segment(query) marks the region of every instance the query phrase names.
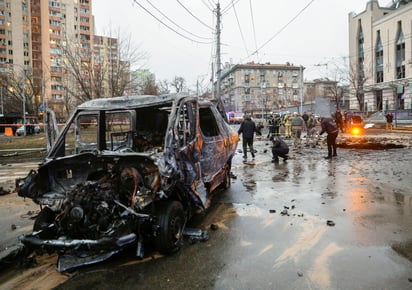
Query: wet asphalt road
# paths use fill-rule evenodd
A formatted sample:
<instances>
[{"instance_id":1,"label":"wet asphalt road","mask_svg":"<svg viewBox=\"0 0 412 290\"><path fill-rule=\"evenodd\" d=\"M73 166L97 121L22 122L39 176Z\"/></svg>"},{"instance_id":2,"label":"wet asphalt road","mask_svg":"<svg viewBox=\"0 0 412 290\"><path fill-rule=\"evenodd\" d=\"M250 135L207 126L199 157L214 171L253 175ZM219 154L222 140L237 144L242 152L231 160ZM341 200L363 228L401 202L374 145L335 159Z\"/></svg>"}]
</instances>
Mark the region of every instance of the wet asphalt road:
<instances>
[{"instance_id":1,"label":"wet asphalt road","mask_svg":"<svg viewBox=\"0 0 412 290\"><path fill-rule=\"evenodd\" d=\"M58 289L232 289L412 289L412 149L368 150L338 149L338 158L325 161L326 148L303 148L299 152L291 151L288 163L271 164L270 148L267 140L255 140L257 153L256 160L247 164L241 162L242 153L238 152L234 158L232 170L235 177L229 190L218 192L211 207L206 215L196 218L191 225L208 230L210 237L208 241L190 245L186 239L183 249L174 255L163 257L155 253L141 262L134 258L134 249L104 263L79 269L70 275L70 279L60 285ZM210 230L210 224L218 225L218 230Z\"/></svg>"}]
</instances>

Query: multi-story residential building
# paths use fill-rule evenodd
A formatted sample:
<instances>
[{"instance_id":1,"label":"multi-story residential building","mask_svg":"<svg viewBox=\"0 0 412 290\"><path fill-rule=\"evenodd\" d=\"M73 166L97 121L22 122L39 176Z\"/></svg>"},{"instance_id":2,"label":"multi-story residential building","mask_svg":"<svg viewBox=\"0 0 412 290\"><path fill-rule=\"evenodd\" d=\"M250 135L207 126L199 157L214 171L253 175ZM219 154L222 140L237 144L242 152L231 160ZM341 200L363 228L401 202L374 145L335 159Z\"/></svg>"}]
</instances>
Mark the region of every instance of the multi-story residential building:
<instances>
[{"instance_id":1,"label":"multi-story residential building","mask_svg":"<svg viewBox=\"0 0 412 290\"><path fill-rule=\"evenodd\" d=\"M93 27L92 8L91 0L24 0L20 1L10 0L0 0L0 74L3 73L2 90L10 92L25 91L23 100L29 104L28 109L29 113L35 114L44 108L44 103L53 108L60 116L65 113L66 100L69 96L67 84L70 83L63 64L65 60L62 50L68 43L76 45L78 54L78 62L91 64ZM9 81L12 76L14 81Z\"/></svg>"},{"instance_id":2,"label":"multi-story residential building","mask_svg":"<svg viewBox=\"0 0 412 290\"><path fill-rule=\"evenodd\" d=\"M365 11L358 14L349 13L349 25L350 87L350 105L352 109L359 109L365 112L400 109L412 109L412 44L411 40L412 30L411 20L412 10L412 2L404 0L392 1L391 6L381 8L377 0L371 0L367 2Z\"/></svg>"},{"instance_id":3,"label":"multi-story residential building","mask_svg":"<svg viewBox=\"0 0 412 290\"><path fill-rule=\"evenodd\" d=\"M21 71L23 68L30 67L31 63L31 50L30 45L31 41L30 26L30 18L29 3L23 1L0 0L0 71L5 72L11 69Z\"/></svg>"},{"instance_id":4,"label":"multi-story residential building","mask_svg":"<svg viewBox=\"0 0 412 290\"><path fill-rule=\"evenodd\" d=\"M68 75L64 70L62 48L69 44L74 45L75 43L79 58L79 63L91 64L93 34L92 0L80 0L76 1L70 0L30 0L31 8L31 21L33 56L33 75L38 77L33 80L36 87L41 87L43 97L48 106L53 108L59 116L63 116L66 110L68 91L67 83L71 82L67 79Z\"/></svg>"},{"instance_id":5,"label":"multi-story residential building","mask_svg":"<svg viewBox=\"0 0 412 290\"><path fill-rule=\"evenodd\" d=\"M226 65L221 76L221 97L227 111L240 111L253 114L267 113L274 110L281 110L288 107L301 105L303 67L294 65L289 63L283 64L273 64L267 63L263 64L247 63L248 64Z\"/></svg>"},{"instance_id":6,"label":"multi-story residential building","mask_svg":"<svg viewBox=\"0 0 412 290\"><path fill-rule=\"evenodd\" d=\"M118 40L115 38L95 35L93 43L93 64L94 70L96 75L101 75L102 79L102 88L101 92L100 97L111 97L109 94L111 85L110 84L110 77L109 73L113 71L113 64L117 63L119 59L118 52Z\"/></svg>"},{"instance_id":7,"label":"multi-story residential building","mask_svg":"<svg viewBox=\"0 0 412 290\"><path fill-rule=\"evenodd\" d=\"M21 96L24 86L23 80L25 80L31 68L31 42L30 19L30 7L28 2L23 1L0 0L0 56L1 92L1 106L2 114L7 111L14 113L22 113L25 108L25 101L23 105ZM15 95L15 98L8 97L9 93ZM14 76L15 81L10 81L10 76Z\"/></svg>"}]
</instances>

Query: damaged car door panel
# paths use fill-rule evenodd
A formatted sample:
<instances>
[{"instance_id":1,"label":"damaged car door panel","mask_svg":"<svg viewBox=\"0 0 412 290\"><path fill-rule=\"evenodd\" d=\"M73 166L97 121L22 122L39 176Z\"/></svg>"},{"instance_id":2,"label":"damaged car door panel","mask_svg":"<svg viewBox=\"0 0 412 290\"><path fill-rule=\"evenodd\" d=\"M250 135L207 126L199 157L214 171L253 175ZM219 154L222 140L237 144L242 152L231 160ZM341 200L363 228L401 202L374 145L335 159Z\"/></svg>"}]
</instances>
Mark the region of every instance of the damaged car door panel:
<instances>
[{"instance_id":1,"label":"damaged car door panel","mask_svg":"<svg viewBox=\"0 0 412 290\"><path fill-rule=\"evenodd\" d=\"M238 135L223 118L215 103L186 95L175 94L158 96L130 96L91 100L79 106L52 144L45 159L36 171L32 170L27 177L16 181L19 196L30 198L42 208L34 223L33 232L19 237L24 244L33 248L59 252L58 271L64 271L75 267L105 260L126 246L136 244L138 257L144 257L144 245L153 245L163 253L175 252L181 248L186 223L195 213L204 211L209 205L212 194L217 187L229 188L231 163L238 141Z\"/></svg>"}]
</instances>

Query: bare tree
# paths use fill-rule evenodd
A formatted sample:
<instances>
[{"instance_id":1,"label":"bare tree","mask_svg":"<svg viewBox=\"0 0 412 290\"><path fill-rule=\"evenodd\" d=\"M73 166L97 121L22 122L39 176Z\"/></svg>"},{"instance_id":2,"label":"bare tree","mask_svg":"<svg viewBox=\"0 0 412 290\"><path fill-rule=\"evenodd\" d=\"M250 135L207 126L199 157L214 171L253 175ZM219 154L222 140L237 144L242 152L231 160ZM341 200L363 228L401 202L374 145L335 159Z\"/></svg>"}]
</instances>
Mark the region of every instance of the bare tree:
<instances>
[{"instance_id":1,"label":"bare tree","mask_svg":"<svg viewBox=\"0 0 412 290\"><path fill-rule=\"evenodd\" d=\"M106 37L99 37L104 43L99 53L95 48L93 56L90 50L87 50L80 45L78 41L71 41L67 39L59 47L61 50L63 59L62 66L67 74L68 80L64 86L68 94L64 97L67 102L74 98L79 103L92 99L107 97L121 96L130 93L133 81L130 69L137 66L141 63L145 63L147 58L146 53L142 52L132 44L130 37L124 38L118 33L118 38ZM66 108L70 107L67 104Z\"/></svg>"},{"instance_id":2,"label":"bare tree","mask_svg":"<svg viewBox=\"0 0 412 290\"><path fill-rule=\"evenodd\" d=\"M149 80L143 84L142 89L142 94L147 95L157 95L159 94L157 85L155 84L154 80Z\"/></svg>"},{"instance_id":3,"label":"bare tree","mask_svg":"<svg viewBox=\"0 0 412 290\"><path fill-rule=\"evenodd\" d=\"M347 85L348 81L348 69L347 58L343 57L337 60L328 62L327 66L328 66L327 74L329 79L333 80L336 84L335 86L331 86L329 92L332 97L336 103L337 109L339 109L341 103L344 96L344 92L343 87Z\"/></svg>"},{"instance_id":4,"label":"bare tree","mask_svg":"<svg viewBox=\"0 0 412 290\"><path fill-rule=\"evenodd\" d=\"M175 88L176 93L182 92L185 87L185 79L183 77L175 76L174 80L169 84L174 88Z\"/></svg>"},{"instance_id":5,"label":"bare tree","mask_svg":"<svg viewBox=\"0 0 412 290\"><path fill-rule=\"evenodd\" d=\"M367 78L363 70L358 68L351 64L350 67L348 78L351 91L353 92L357 100L359 107L359 111L364 111L364 92L363 90L365 82L366 84Z\"/></svg>"},{"instance_id":6,"label":"bare tree","mask_svg":"<svg viewBox=\"0 0 412 290\"><path fill-rule=\"evenodd\" d=\"M139 70L146 66L148 58L148 54L139 48L141 47L132 42L130 35L123 35L119 28L114 32L110 27L105 34L110 41L115 41L111 44L117 47L117 55L106 60L106 65L108 69L107 79L109 84L109 96L111 97L125 95L137 90L135 87L138 75L129 72Z\"/></svg>"},{"instance_id":7,"label":"bare tree","mask_svg":"<svg viewBox=\"0 0 412 290\"><path fill-rule=\"evenodd\" d=\"M102 84L101 83L96 86L96 79L102 79L98 77L95 78L101 70L92 70L91 57L85 57L85 56L80 45L77 41L71 41L67 39L59 47L61 50L63 61L61 65L65 73L66 82L63 86L68 94L64 97L67 102L69 95L76 99L80 102L84 102L93 98L97 98L101 97L100 91Z\"/></svg>"},{"instance_id":8,"label":"bare tree","mask_svg":"<svg viewBox=\"0 0 412 290\"><path fill-rule=\"evenodd\" d=\"M169 86L169 82L165 79L160 81L157 84L159 94L169 94L170 92Z\"/></svg>"},{"instance_id":9,"label":"bare tree","mask_svg":"<svg viewBox=\"0 0 412 290\"><path fill-rule=\"evenodd\" d=\"M11 67L9 71L1 74L0 79L0 83L1 91L3 98L7 100L7 102L3 102L4 108L3 106L4 112L11 113L22 113L23 104L24 102L25 110L28 114L38 114L39 102L34 96L40 94L34 85L33 78L33 72L29 69L23 69L23 68L15 70Z\"/></svg>"}]
</instances>

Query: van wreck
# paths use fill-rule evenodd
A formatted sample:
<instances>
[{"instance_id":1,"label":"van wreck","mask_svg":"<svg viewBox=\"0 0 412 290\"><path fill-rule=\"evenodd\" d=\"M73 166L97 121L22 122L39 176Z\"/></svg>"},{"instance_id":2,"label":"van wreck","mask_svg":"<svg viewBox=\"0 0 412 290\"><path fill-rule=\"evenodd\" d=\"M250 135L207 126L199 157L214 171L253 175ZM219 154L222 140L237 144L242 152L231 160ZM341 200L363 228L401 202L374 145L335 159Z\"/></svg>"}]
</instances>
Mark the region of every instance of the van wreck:
<instances>
[{"instance_id":1,"label":"van wreck","mask_svg":"<svg viewBox=\"0 0 412 290\"><path fill-rule=\"evenodd\" d=\"M59 252L58 271L65 271L72 268L105 260L126 246L135 244L137 256L144 257L144 245L150 244L163 253L170 253L180 249L183 232L187 221L196 213L204 211L209 205L213 193L217 187L230 188L231 162L238 144L238 135L228 124L224 118L224 113L214 102L180 94L156 96L130 96L91 100L78 107L52 145L45 159L36 171L31 171L27 177L16 181L19 196L30 198L42 208L34 223L33 232L20 237L21 242L30 248Z\"/></svg>"}]
</instances>

